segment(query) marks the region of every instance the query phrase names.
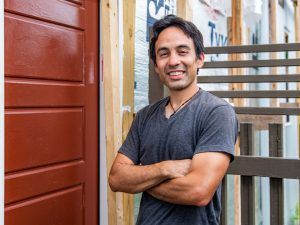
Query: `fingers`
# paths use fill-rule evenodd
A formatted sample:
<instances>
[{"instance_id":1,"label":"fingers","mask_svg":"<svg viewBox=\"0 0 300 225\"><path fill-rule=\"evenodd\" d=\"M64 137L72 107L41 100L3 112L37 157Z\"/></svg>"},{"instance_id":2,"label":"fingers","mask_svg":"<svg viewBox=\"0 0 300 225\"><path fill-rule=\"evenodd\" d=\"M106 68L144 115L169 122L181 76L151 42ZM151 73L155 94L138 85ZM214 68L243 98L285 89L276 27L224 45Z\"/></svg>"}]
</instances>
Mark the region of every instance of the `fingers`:
<instances>
[{"instance_id":1,"label":"fingers","mask_svg":"<svg viewBox=\"0 0 300 225\"><path fill-rule=\"evenodd\" d=\"M177 160L173 161L171 170L172 172L172 178L175 178L182 177L188 174L191 165L191 161L190 159L187 159L183 160Z\"/></svg>"}]
</instances>

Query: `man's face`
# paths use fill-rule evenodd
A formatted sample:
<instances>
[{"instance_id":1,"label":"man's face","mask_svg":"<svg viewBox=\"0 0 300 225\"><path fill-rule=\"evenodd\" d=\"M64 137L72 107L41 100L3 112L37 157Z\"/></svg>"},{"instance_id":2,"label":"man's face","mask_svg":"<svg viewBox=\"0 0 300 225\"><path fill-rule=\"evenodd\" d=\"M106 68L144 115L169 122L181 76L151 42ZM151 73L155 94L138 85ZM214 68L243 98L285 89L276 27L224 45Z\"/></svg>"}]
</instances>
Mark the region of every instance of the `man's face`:
<instances>
[{"instance_id":1,"label":"man's face","mask_svg":"<svg viewBox=\"0 0 300 225\"><path fill-rule=\"evenodd\" d=\"M160 33L155 45L156 61L155 70L158 75L163 83L171 90L177 91L185 89L191 86L191 84L195 82L197 74L197 68L202 67L203 63L203 54L200 58L196 58L195 47L192 39L187 36L181 29L174 27L169 27L164 30Z\"/></svg>"}]
</instances>

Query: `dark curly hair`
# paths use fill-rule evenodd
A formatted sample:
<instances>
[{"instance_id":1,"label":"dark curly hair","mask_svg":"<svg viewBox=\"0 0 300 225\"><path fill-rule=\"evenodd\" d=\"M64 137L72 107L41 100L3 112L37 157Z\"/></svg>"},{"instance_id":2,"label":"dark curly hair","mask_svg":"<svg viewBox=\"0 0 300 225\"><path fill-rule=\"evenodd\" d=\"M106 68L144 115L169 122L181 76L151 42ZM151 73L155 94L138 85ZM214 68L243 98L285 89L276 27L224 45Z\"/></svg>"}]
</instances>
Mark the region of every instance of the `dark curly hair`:
<instances>
[{"instance_id":1,"label":"dark curly hair","mask_svg":"<svg viewBox=\"0 0 300 225\"><path fill-rule=\"evenodd\" d=\"M180 29L189 37L193 39L194 44L197 58L199 58L202 53L204 52L203 37L201 33L195 25L191 22L183 19L174 15L168 15L163 18L155 22L152 29L153 31L153 37L151 38L150 47L150 56L156 66L156 61L155 44L157 40L160 33L165 29L169 27L176 27Z\"/></svg>"}]
</instances>

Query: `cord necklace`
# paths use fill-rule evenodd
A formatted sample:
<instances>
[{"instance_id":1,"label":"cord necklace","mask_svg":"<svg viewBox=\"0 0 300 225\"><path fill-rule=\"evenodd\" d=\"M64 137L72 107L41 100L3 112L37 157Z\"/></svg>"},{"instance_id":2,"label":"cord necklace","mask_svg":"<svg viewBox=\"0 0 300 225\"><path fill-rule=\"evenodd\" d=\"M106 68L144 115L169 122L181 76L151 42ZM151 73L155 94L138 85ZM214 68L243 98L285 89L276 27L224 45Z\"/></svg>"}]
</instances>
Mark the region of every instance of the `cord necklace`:
<instances>
[{"instance_id":1,"label":"cord necklace","mask_svg":"<svg viewBox=\"0 0 300 225\"><path fill-rule=\"evenodd\" d=\"M198 93L200 89L188 99L184 102L175 110L175 109L172 104L171 101L171 99L169 99L169 102L171 107L173 111L173 113L169 116L172 117L174 115L186 104Z\"/></svg>"}]
</instances>

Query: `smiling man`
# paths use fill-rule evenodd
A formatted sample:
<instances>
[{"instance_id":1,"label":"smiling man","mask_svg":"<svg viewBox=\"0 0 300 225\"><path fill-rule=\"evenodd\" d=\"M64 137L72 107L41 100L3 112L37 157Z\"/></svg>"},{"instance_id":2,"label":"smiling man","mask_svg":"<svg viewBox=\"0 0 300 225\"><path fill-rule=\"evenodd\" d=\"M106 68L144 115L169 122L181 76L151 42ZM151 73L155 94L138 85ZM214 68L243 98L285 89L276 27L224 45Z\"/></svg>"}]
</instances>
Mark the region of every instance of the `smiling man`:
<instances>
[{"instance_id":1,"label":"smiling man","mask_svg":"<svg viewBox=\"0 0 300 225\"><path fill-rule=\"evenodd\" d=\"M169 15L155 23L153 27L153 37L150 44L150 54L155 66L155 70L161 81L169 90L170 96L163 99L140 110L137 114L126 139L119 151L110 172L109 183L112 190L130 193L136 193L143 192L137 221L137 225L218 225L221 211L221 182L230 163L233 159L234 147L237 134L237 121L233 108L226 102L199 88L196 82L197 71L202 67L204 62L203 45L203 39L201 34L194 24L173 15Z\"/></svg>"}]
</instances>

